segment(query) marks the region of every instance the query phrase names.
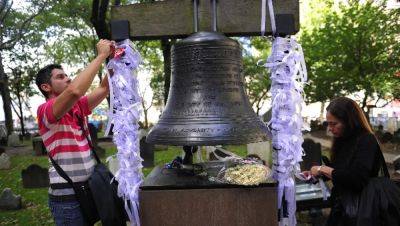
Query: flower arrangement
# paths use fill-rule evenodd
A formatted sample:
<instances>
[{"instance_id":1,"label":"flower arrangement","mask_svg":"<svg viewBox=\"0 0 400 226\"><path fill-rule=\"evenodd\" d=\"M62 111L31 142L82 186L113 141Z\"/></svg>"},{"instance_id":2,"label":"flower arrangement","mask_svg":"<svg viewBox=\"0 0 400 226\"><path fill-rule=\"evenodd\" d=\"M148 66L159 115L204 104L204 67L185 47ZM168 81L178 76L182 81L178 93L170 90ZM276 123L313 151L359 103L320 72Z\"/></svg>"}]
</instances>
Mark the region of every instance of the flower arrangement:
<instances>
[{"instance_id":1,"label":"flower arrangement","mask_svg":"<svg viewBox=\"0 0 400 226\"><path fill-rule=\"evenodd\" d=\"M237 165L233 167L226 169L226 170L223 177L226 182L233 184L244 185L249 186L254 185L258 185L262 183L265 183L267 180L271 175L271 171L267 166L260 164L243 164L241 165Z\"/></svg>"},{"instance_id":2,"label":"flower arrangement","mask_svg":"<svg viewBox=\"0 0 400 226\"><path fill-rule=\"evenodd\" d=\"M255 186L268 181L272 176L272 170L265 165L258 157L249 157L249 156L243 159L241 158L232 158L227 162L225 167L220 170L217 177L219 182L240 185L251 186Z\"/></svg>"}]
</instances>

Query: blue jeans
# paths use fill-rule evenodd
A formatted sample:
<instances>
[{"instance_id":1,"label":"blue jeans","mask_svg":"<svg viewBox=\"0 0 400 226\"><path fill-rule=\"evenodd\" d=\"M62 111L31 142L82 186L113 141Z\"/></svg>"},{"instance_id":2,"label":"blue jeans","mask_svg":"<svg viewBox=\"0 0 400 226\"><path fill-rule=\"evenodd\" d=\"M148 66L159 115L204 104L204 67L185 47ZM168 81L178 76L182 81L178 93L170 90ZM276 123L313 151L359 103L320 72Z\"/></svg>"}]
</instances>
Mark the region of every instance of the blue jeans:
<instances>
[{"instance_id":1,"label":"blue jeans","mask_svg":"<svg viewBox=\"0 0 400 226\"><path fill-rule=\"evenodd\" d=\"M49 198L49 206L56 224L58 226L83 226L87 225L84 220L79 204L76 200L66 201L58 201L50 200Z\"/></svg>"}]
</instances>

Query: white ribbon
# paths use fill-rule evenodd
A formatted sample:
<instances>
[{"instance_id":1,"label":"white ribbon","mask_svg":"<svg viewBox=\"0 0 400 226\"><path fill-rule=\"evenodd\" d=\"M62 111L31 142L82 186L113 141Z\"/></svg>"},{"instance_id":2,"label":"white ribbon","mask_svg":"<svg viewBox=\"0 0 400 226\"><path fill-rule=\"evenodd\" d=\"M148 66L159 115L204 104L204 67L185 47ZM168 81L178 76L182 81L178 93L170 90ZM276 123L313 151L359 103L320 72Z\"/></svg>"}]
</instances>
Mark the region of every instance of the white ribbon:
<instances>
[{"instance_id":1,"label":"white ribbon","mask_svg":"<svg viewBox=\"0 0 400 226\"><path fill-rule=\"evenodd\" d=\"M272 116L269 125L272 134L273 158L273 169L274 173L273 177L278 181L278 207L280 210L280 225L296 225L296 220L295 215L296 211L295 188L294 176L300 173L300 162L304 153L302 147L303 140L302 135L302 126L301 107L303 103L303 87L307 79L307 73L302 48L293 38L286 38L276 37L273 41L271 54L265 63L258 62L258 65L262 65L270 70L270 78L272 82L271 88L272 100ZM284 215L282 207L283 196L287 206L287 216ZM272 4L272 0L268 1Z\"/></svg>"},{"instance_id":2,"label":"white ribbon","mask_svg":"<svg viewBox=\"0 0 400 226\"><path fill-rule=\"evenodd\" d=\"M118 151L116 155L119 162L119 169L115 174L115 178L118 182L118 195L125 200L125 207L132 226L140 226L139 211L139 202L138 193L139 187L143 180L142 168L139 145L138 123L141 112L141 99L138 92L138 83L135 72L141 61L140 55L132 46L131 40L125 40L117 44L117 48L122 48L125 50L123 55L117 58L111 59L107 65L107 69L112 70L113 76L108 75L110 90L110 99L109 120L106 131L107 136L111 127L111 122L114 125L113 130L114 134L113 141L117 147Z\"/></svg>"},{"instance_id":3,"label":"white ribbon","mask_svg":"<svg viewBox=\"0 0 400 226\"><path fill-rule=\"evenodd\" d=\"M268 0L268 5L270 18L271 28L272 33L273 37L275 37L276 31L276 26L275 17L274 13L273 4L272 0ZM261 7L261 36L263 36L265 35L266 19L266 0L262 0Z\"/></svg>"},{"instance_id":4,"label":"white ribbon","mask_svg":"<svg viewBox=\"0 0 400 226\"><path fill-rule=\"evenodd\" d=\"M261 36L264 36L265 35L265 31L266 17L266 0L262 0L261 11Z\"/></svg>"},{"instance_id":5,"label":"white ribbon","mask_svg":"<svg viewBox=\"0 0 400 226\"><path fill-rule=\"evenodd\" d=\"M276 31L276 27L275 16L273 6L272 0L268 0L268 5L270 17L271 27L271 29L273 37L275 37Z\"/></svg>"}]
</instances>

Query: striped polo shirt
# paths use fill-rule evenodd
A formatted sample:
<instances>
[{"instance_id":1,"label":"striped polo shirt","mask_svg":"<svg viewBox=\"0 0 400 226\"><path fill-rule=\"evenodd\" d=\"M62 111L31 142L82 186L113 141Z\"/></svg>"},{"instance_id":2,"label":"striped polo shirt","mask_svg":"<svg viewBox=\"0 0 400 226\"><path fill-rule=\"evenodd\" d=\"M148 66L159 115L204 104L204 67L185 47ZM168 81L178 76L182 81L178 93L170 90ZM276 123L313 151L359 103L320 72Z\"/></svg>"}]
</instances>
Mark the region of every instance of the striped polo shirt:
<instances>
[{"instance_id":1,"label":"striped polo shirt","mask_svg":"<svg viewBox=\"0 0 400 226\"><path fill-rule=\"evenodd\" d=\"M71 178L73 182L82 182L87 180L93 171L96 162L91 153L89 144L85 134L83 132L79 122L79 118L84 119L83 123L85 127L85 131L88 131L85 117L91 113L89 109L87 95L78 100L71 110L58 120L57 121L53 113L53 106L55 98L50 99L45 103L39 106L37 113L38 119L39 132L43 140L45 146L49 154L67 174ZM61 183L66 183L68 182L59 175L49 160L50 164L49 170L50 184ZM53 189L49 188L49 194L57 196L74 194L73 188L59 189Z\"/></svg>"}]
</instances>

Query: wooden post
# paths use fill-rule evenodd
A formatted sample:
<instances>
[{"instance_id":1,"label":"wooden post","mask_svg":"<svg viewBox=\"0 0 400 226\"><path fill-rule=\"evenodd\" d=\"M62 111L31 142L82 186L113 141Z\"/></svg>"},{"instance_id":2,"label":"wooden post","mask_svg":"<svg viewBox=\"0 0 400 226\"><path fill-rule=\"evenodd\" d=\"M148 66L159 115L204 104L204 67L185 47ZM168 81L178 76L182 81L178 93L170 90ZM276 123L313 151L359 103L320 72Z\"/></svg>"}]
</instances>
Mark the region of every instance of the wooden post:
<instances>
[{"instance_id":1,"label":"wooden post","mask_svg":"<svg viewBox=\"0 0 400 226\"><path fill-rule=\"evenodd\" d=\"M193 0L166 0L149 3L138 3L129 5L112 7L111 16L112 20L128 20L130 25L130 38L133 40L145 40L165 38L184 38L194 33ZM261 28L261 6L262 0L218 0L217 11L217 25L218 31L223 33L228 36L259 36ZM278 33L291 34L297 33L299 29L299 0L273 0L276 19ZM199 31L212 31L212 16L210 0L199 0L199 4L198 8L199 12ZM266 35L271 34L271 29L269 15L267 9L266 22Z\"/></svg>"}]
</instances>

